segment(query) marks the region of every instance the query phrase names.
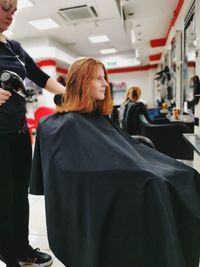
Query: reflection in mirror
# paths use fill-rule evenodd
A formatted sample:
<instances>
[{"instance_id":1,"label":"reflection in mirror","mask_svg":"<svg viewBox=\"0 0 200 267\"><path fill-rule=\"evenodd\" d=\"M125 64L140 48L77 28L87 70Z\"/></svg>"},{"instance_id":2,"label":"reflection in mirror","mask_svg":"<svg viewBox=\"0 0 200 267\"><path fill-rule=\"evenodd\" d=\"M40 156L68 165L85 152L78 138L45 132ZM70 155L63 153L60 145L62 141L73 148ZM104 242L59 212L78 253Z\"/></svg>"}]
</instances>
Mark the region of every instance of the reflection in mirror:
<instances>
[{"instance_id":1,"label":"reflection in mirror","mask_svg":"<svg viewBox=\"0 0 200 267\"><path fill-rule=\"evenodd\" d=\"M155 106L159 107L162 109L166 109L170 110L175 104L175 97L173 87L174 81L173 83L174 79L173 73L172 73L167 65L165 65L162 69L162 70L156 73L154 79L154 90Z\"/></svg>"},{"instance_id":2,"label":"reflection in mirror","mask_svg":"<svg viewBox=\"0 0 200 267\"><path fill-rule=\"evenodd\" d=\"M170 84L172 92L172 97L171 99L172 107L176 105L176 75L176 60L177 62L176 57L176 37L174 36L171 42L171 64L170 68L171 76L171 82Z\"/></svg>"},{"instance_id":3,"label":"reflection in mirror","mask_svg":"<svg viewBox=\"0 0 200 267\"><path fill-rule=\"evenodd\" d=\"M196 51L196 42L195 25L196 21L194 20L196 19L194 9L194 4L185 20L184 35L184 54L183 75L183 79L184 101L184 110L188 112L190 112L194 114L194 108L195 106L194 99L195 91L194 93L195 85L195 79Z\"/></svg>"},{"instance_id":4,"label":"reflection in mirror","mask_svg":"<svg viewBox=\"0 0 200 267\"><path fill-rule=\"evenodd\" d=\"M194 88L194 104L197 105L199 103L200 99L200 80L198 76L196 74L194 77L194 86L193 84Z\"/></svg>"}]
</instances>

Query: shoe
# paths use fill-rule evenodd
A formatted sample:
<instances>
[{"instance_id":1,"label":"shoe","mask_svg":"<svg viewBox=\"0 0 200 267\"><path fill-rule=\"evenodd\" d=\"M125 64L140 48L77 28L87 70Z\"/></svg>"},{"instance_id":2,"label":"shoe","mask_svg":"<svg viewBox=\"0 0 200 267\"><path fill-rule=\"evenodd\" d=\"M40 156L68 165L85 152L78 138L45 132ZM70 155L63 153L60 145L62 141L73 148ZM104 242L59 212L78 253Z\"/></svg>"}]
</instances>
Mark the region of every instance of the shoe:
<instances>
[{"instance_id":1,"label":"shoe","mask_svg":"<svg viewBox=\"0 0 200 267\"><path fill-rule=\"evenodd\" d=\"M29 245L28 251L25 257L18 259L18 261L21 266L28 265L34 266L37 267L42 267L49 266L51 265L53 261L51 256L45 253L42 252L41 253L39 248L34 249L30 246Z\"/></svg>"}]
</instances>

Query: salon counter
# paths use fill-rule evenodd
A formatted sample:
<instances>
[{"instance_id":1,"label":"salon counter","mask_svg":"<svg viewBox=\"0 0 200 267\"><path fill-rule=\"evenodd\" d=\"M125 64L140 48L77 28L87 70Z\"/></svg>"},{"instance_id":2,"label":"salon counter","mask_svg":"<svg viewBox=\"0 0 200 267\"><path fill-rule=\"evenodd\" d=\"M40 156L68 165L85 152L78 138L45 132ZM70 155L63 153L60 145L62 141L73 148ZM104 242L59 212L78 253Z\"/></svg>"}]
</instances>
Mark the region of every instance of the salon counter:
<instances>
[{"instance_id":1,"label":"salon counter","mask_svg":"<svg viewBox=\"0 0 200 267\"><path fill-rule=\"evenodd\" d=\"M182 135L184 136L184 138L191 144L196 152L200 155L200 136L196 134L190 134L186 133Z\"/></svg>"},{"instance_id":2,"label":"salon counter","mask_svg":"<svg viewBox=\"0 0 200 267\"><path fill-rule=\"evenodd\" d=\"M182 115L181 114L180 119L176 119L170 114L169 114L166 116L167 118L170 122L179 123L194 123L194 117L188 114L186 115Z\"/></svg>"}]
</instances>

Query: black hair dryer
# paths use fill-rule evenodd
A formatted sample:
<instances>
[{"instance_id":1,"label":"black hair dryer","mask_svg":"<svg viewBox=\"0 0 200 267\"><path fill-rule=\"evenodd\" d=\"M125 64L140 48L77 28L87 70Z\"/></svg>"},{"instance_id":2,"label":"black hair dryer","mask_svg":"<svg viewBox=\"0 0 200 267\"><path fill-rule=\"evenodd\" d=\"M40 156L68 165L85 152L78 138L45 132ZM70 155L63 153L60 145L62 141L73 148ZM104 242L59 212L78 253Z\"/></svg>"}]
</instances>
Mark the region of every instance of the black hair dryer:
<instances>
[{"instance_id":1,"label":"black hair dryer","mask_svg":"<svg viewBox=\"0 0 200 267\"><path fill-rule=\"evenodd\" d=\"M17 93L21 96L25 98L27 100L30 96L29 92L27 91L26 90L22 79L19 75L14 72L7 70L5 70L0 73L0 86L5 90L7 90L11 92L13 91Z\"/></svg>"},{"instance_id":2,"label":"black hair dryer","mask_svg":"<svg viewBox=\"0 0 200 267\"><path fill-rule=\"evenodd\" d=\"M63 94L56 94L54 97L54 102L57 106L61 106L63 102Z\"/></svg>"}]
</instances>

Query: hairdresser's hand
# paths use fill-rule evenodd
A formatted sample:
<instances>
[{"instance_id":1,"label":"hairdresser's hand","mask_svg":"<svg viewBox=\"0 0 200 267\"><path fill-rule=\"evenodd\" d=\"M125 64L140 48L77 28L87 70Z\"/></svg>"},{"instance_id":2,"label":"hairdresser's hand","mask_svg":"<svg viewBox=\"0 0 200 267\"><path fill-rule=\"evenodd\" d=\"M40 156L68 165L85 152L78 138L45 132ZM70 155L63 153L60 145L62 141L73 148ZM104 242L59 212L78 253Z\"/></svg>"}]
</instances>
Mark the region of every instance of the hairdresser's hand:
<instances>
[{"instance_id":1,"label":"hairdresser's hand","mask_svg":"<svg viewBox=\"0 0 200 267\"><path fill-rule=\"evenodd\" d=\"M10 97L11 96L11 92L8 91L1 88L0 89L0 106L6 102Z\"/></svg>"}]
</instances>

